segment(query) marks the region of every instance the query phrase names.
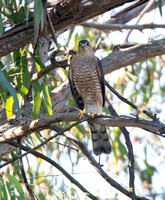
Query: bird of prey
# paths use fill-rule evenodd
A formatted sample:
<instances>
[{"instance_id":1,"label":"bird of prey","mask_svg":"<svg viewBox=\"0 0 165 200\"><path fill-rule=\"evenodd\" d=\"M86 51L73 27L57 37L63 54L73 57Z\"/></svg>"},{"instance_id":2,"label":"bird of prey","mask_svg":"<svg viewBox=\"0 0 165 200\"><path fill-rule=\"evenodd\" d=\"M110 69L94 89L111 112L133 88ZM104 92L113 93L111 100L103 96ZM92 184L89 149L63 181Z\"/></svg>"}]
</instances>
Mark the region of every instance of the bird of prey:
<instances>
[{"instance_id":1,"label":"bird of prey","mask_svg":"<svg viewBox=\"0 0 165 200\"><path fill-rule=\"evenodd\" d=\"M105 103L105 87L103 69L100 61L94 54L91 48L90 43L86 40L81 40L79 43L78 52L72 59L70 64L69 77L69 81L72 94L77 107L84 111L81 113L102 113L102 110ZM111 145L105 127L98 124L89 122L90 127L92 136L93 150L96 155L99 155L103 153L107 153L107 154L111 152Z\"/></svg>"}]
</instances>

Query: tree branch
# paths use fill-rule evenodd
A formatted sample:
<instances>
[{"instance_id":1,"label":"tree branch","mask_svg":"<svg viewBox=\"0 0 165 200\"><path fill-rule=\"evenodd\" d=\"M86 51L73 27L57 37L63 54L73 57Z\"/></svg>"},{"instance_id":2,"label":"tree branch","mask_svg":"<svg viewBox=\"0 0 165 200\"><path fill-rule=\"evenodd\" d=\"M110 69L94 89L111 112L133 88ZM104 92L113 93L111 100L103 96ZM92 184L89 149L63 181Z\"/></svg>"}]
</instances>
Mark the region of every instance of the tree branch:
<instances>
[{"instance_id":1,"label":"tree branch","mask_svg":"<svg viewBox=\"0 0 165 200\"><path fill-rule=\"evenodd\" d=\"M165 39L161 39L159 40L154 40L146 44L142 44L133 46L128 48L126 48L123 50L116 51L111 53L110 55L106 57L101 60L103 66L104 72L105 75L123 67L137 63L145 60L151 57L159 56L165 54ZM32 82L40 78L54 69L58 67L66 68L68 65L66 59L65 61L57 62L57 61L45 68L38 72L34 74L31 80Z\"/></svg>"},{"instance_id":2,"label":"tree branch","mask_svg":"<svg viewBox=\"0 0 165 200\"><path fill-rule=\"evenodd\" d=\"M67 121L65 122L74 121L79 121L79 119L77 116L77 112L73 112L75 113L57 113L53 115L40 118L31 122L31 121L27 122L26 120L24 124L22 117L21 119L17 119L17 116L14 116L6 121L10 124L12 124L10 129L10 126L7 126L7 129L3 124L0 128L1 132L0 133L0 143L4 143L18 138L23 137L35 131L43 130L44 129L51 124L58 122ZM164 137L165 131L165 125L158 121L152 121L141 119L139 119L127 116L125 117L120 117L98 116L98 117L94 119L93 120L89 114L89 118L83 118L83 120L90 120L93 122L98 123L105 126L120 127L138 127L148 131L155 132L159 135Z\"/></svg>"},{"instance_id":3,"label":"tree branch","mask_svg":"<svg viewBox=\"0 0 165 200\"><path fill-rule=\"evenodd\" d=\"M159 56L165 54L165 39L161 39L159 40L155 40L150 42L146 44L137 45L121 50L113 52L108 56L102 59L102 64L104 68L104 74L106 74L111 73L111 72L126 66L129 65L135 64L135 63L143 61L151 57Z\"/></svg>"},{"instance_id":4,"label":"tree branch","mask_svg":"<svg viewBox=\"0 0 165 200\"><path fill-rule=\"evenodd\" d=\"M165 28L165 24L156 24L150 23L150 24L134 25L118 24L99 24L86 22L84 23L79 24L86 27L87 27L99 29L100 30L105 29L110 31L113 30L113 31L115 30L130 29L136 29L142 31L144 29L150 29L161 28Z\"/></svg>"},{"instance_id":5,"label":"tree branch","mask_svg":"<svg viewBox=\"0 0 165 200\"><path fill-rule=\"evenodd\" d=\"M68 6L68 4L65 5L61 8L60 15L59 17L58 9L55 8L51 10L49 14L53 25L57 35L73 27L78 24L90 19L96 16L112 9L121 5L122 5L127 2L131 2L134 0L106 0L102 1L96 0L91 0L89 1L85 1L79 4L79 5L76 11L75 10L77 6L77 3L73 10L70 10L70 13L68 13L67 9L64 8ZM30 20L27 24L20 25L13 28L3 34L4 35L0 37L0 57L4 56L14 51L27 45L33 41L34 34L33 21L34 20ZM49 27L48 28L48 33L52 33ZM75 1L71 1L71 0L67 2L77 2ZM41 38L42 34L40 31L40 36ZM78 3L81 1L77 1Z\"/></svg>"}]
</instances>

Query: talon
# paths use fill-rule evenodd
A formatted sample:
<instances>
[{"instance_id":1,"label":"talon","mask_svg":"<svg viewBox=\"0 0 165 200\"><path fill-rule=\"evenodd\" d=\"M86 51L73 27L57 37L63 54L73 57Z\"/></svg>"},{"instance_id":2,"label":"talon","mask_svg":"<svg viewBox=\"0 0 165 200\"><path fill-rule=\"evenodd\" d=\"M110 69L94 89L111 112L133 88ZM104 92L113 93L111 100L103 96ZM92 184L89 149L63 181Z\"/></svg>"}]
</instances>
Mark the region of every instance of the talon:
<instances>
[{"instance_id":1,"label":"talon","mask_svg":"<svg viewBox=\"0 0 165 200\"><path fill-rule=\"evenodd\" d=\"M78 115L76 116L81 119L82 117L86 112L86 110L84 108L82 112L81 110Z\"/></svg>"},{"instance_id":2,"label":"talon","mask_svg":"<svg viewBox=\"0 0 165 200\"><path fill-rule=\"evenodd\" d=\"M97 116L102 115L100 113L96 113L92 112L91 115L93 120L95 116Z\"/></svg>"}]
</instances>

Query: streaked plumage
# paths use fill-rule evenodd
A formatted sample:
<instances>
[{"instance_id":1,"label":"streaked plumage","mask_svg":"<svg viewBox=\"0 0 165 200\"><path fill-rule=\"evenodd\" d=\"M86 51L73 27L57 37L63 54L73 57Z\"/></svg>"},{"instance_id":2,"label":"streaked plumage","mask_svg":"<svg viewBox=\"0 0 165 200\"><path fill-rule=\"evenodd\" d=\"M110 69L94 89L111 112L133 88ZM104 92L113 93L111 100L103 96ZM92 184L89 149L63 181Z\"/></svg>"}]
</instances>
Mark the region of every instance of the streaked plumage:
<instances>
[{"instance_id":1,"label":"streaked plumage","mask_svg":"<svg viewBox=\"0 0 165 200\"><path fill-rule=\"evenodd\" d=\"M105 101L105 89L103 69L100 61L94 54L88 41L87 40L83 40L79 42L78 53L72 58L70 65L69 80L72 94L76 104L78 108L82 110L85 109L87 113L102 113L102 109L104 105ZM89 123L91 130L93 145L94 154L99 155L102 153L110 153L111 147L105 127L98 124L93 123Z\"/></svg>"}]
</instances>

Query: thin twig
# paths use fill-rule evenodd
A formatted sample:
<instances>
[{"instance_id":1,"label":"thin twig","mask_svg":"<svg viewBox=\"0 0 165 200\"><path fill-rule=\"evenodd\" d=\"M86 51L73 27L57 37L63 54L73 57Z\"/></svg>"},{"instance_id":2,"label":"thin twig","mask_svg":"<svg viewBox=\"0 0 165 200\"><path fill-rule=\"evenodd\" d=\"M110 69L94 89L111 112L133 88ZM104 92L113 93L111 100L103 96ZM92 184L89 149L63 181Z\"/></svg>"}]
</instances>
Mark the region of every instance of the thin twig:
<instances>
[{"instance_id":1,"label":"thin twig","mask_svg":"<svg viewBox=\"0 0 165 200\"><path fill-rule=\"evenodd\" d=\"M125 8L121 11L120 11L117 13L111 16L111 18L116 18L120 16L121 14L125 14L127 12L131 10L132 12L132 9L137 8L135 7L139 6L147 1L148 0L138 0L140 1L135 1L135 3L134 3L126 8Z\"/></svg>"},{"instance_id":2,"label":"thin twig","mask_svg":"<svg viewBox=\"0 0 165 200\"><path fill-rule=\"evenodd\" d=\"M139 112L140 112L140 109L134 104L122 96L112 87L110 85L106 80L105 83L105 84L111 91L112 92L121 100L135 109ZM156 120L156 116L146 110L143 110L141 111L153 120Z\"/></svg>"},{"instance_id":3,"label":"thin twig","mask_svg":"<svg viewBox=\"0 0 165 200\"><path fill-rule=\"evenodd\" d=\"M37 80L44 76L44 75L48 73L54 69L59 68L66 68L68 66L67 61L68 60L63 60L65 61L59 61L61 62L56 61L52 64L48 66L40 71L34 74L33 75L31 81L33 84L34 80Z\"/></svg>"},{"instance_id":4,"label":"thin twig","mask_svg":"<svg viewBox=\"0 0 165 200\"><path fill-rule=\"evenodd\" d=\"M39 200L39 198L38 198L30 187L27 180L26 174L24 168L22 157L20 157L19 162L19 166L23 179L24 182L27 190L28 191L30 196L32 200L36 200L35 199ZM18 145L18 150L19 148L18 155L21 155L22 154L20 146L21 144L21 139L17 139Z\"/></svg>"},{"instance_id":5,"label":"thin twig","mask_svg":"<svg viewBox=\"0 0 165 200\"><path fill-rule=\"evenodd\" d=\"M51 19L48 12L47 11L47 15L48 21L52 35L52 37L54 41L54 42L58 48L58 44L55 32Z\"/></svg>"}]
</instances>

